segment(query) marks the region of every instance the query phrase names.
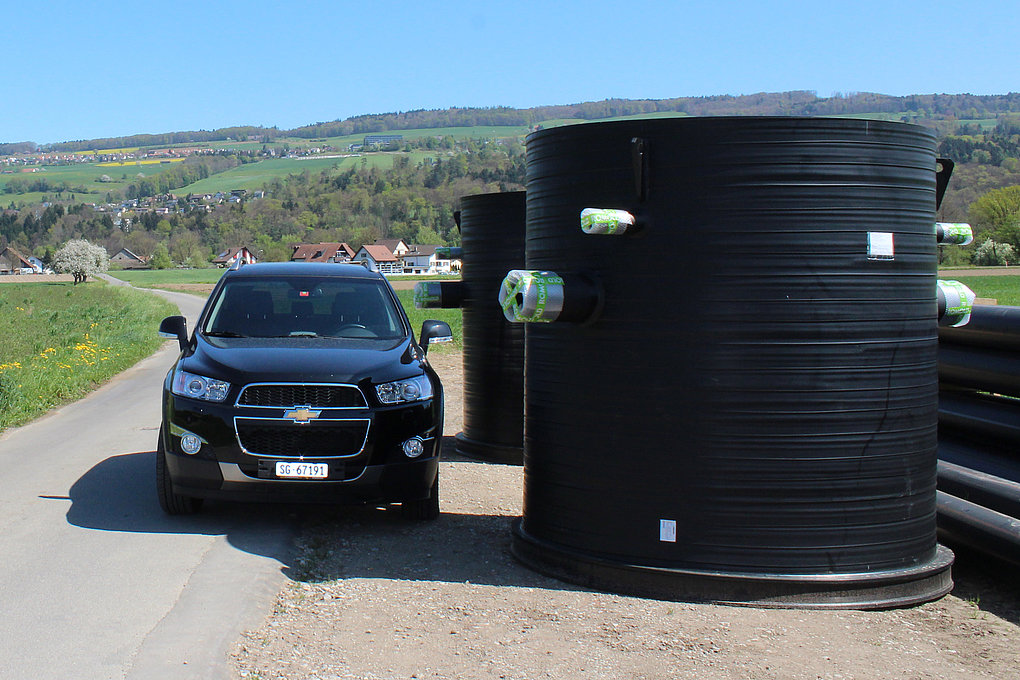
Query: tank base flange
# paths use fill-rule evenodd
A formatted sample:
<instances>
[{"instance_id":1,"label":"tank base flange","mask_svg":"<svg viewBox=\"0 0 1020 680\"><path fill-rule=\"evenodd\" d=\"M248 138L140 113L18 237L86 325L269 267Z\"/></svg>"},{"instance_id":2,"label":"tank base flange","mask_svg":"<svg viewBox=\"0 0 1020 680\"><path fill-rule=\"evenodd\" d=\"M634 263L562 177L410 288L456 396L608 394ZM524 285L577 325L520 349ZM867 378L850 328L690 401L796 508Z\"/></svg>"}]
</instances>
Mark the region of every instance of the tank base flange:
<instances>
[{"instance_id":1,"label":"tank base flange","mask_svg":"<svg viewBox=\"0 0 1020 680\"><path fill-rule=\"evenodd\" d=\"M584 553L538 539L524 531L522 519L518 519L512 526L512 554L525 565L548 576L597 590L652 599L769 608L812 609L885 609L910 606L938 599L952 591L951 567L954 557L952 551L938 544L935 555L928 563L907 569L869 573L837 574L751 574L692 570L636 565Z\"/></svg>"},{"instance_id":2,"label":"tank base flange","mask_svg":"<svg viewBox=\"0 0 1020 680\"><path fill-rule=\"evenodd\" d=\"M456 452L466 457L481 461L512 465L523 465L523 446L510 446L488 443L468 438L461 432L456 435Z\"/></svg>"}]
</instances>

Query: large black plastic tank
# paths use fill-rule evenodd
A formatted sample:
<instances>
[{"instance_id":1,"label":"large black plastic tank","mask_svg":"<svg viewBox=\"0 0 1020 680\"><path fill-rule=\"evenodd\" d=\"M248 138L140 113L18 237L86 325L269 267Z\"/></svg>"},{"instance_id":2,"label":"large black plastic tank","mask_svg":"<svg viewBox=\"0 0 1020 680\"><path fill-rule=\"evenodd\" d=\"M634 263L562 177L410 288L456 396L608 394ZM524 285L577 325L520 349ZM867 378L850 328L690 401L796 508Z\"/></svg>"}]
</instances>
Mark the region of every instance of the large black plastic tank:
<instances>
[{"instance_id":1,"label":"large black plastic tank","mask_svg":"<svg viewBox=\"0 0 1020 680\"><path fill-rule=\"evenodd\" d=\"M514 526L513 551L520 560L545 573L600 589L661 598L795 607L889 607L933 599L950 591L952 553L936 543L937 350L934 134L919 126L862 120L747 117L626 121L555 128L532 133L527 140L527 269L551 271L566 280L594 282L603 292L589 321L526 324L524 517ZM584 234L579 215L584 208L609 208L632 213L637 228L613 235Z\"/></svg>"},{"instance_id":2,"label":"large black plastic tank","mask_svg":"<svg viewBox=\"0 0 1020 680\"><path fill-rule=\"evenodd\" d=\"M460 221L463 255L463 302L464 430L456 436L457 450L465 455L487 461L521 465L523 460L524 326L509 323L494 303L507 270L521 264L524 259L525 213L525 191L469 195L461 199Z\"/></svg>"}]
</instances>

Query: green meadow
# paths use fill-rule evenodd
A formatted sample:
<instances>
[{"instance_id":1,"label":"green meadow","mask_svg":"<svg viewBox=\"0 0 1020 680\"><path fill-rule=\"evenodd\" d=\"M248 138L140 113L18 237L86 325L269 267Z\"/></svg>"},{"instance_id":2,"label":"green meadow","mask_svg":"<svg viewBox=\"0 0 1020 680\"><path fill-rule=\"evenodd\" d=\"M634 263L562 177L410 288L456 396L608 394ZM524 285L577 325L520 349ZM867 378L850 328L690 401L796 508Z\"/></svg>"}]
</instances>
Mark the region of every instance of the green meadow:
<instances>
[{"instance_id":1,"label":"green meadow","mask_svg":"<svg viewBox=\"0 0 1020 680\"><path fill-rule=\"evenodd\" d=\"M82 397L110 378L155 351L164 341L155 333L161 319L177 312L176 307L159 297L139 291L107 285L100 280L74 286L70 283L16 283L0 285L0 398L0 430L24 423L63 403Z\"/></svg>"},{"instance_id":2,"label":"green meadow","mask_svg":"<svg viewBox=\"0 0 1020 680\"><path fill-rule=\"evenodd\" d=\"M157 288L161 286L177 284L215 284L226 270L219 268L207 268L205 269L177 269L155 270L121 270L108 272L113 276L136 287L149 288Z\"/></svg>"},{"instance_id":3,"label":"green meadow","mask_svg":"<svg viewBox=\"0 0 1020 680\"><path fill-rule=\"evenodd\" d=\"M999 305L1020 306L1020 275L994 276L969 275L961 276L955 275L951 278L967 285L978 297L995 299Z\"/></svg>"},{"instance_id":4,"label":"green meadow","mask_svg":"<svg viewBox=\"0 0 1020 680\"><path fill-rule=\"evenodd\" d=\"M52 199L57 192L5 193L4 188L13 180L30 182L37 179L44 179L52 184L67 183L72 189L62 193L62 197L69 197L73 193L75 201L91 203L105 201L105 197L108 192L117 192L138 179L138 173L150 178L172 166L168 163L128 164L121 166L100 166L94 163L85 164L41 166L29 166L37 172L5 172L0 175L0 202L5 208L11 201L20 206L35 204L47 199ZM104 175L108 177L109 181L99 181Z\"/></svg>"},{"instance_id":5,"label":"green meadow","mask_svg":"<svg viewBox=\"0 0 1020 680\"><path fill-rule=\"evenodd\" d=\"M298 175L306 171L313 173L328 169L344 170L358 166L363 162L372 167L387 169L391 167L396 156L410 156L412 164L418 163L426 158L437 156L438 152L426 152L416 151L411 153L397 152L375 152L341 158L317 157L268 159L239 166L175 190L176 195L228 192L234 189L245 189L252 190L261 189L275 179L291 175Z\"/></svg>"},{"instance_id":6,"label":"green meadow","mask_svg":"<svg viewBox=\"0 0 1020 680\"><path fill-rule=\"evenodd\" d=\"M396 293L408 316L414 334L417 338L424 320L431 319L446 321L450 325L454 339L452 343L435 345L437 352L454 351L462 349L463 337L463 317L462 310L458 308L452 309L416 309L413 300L413 290L398 290Z\"/></svg>"}]
</instances>

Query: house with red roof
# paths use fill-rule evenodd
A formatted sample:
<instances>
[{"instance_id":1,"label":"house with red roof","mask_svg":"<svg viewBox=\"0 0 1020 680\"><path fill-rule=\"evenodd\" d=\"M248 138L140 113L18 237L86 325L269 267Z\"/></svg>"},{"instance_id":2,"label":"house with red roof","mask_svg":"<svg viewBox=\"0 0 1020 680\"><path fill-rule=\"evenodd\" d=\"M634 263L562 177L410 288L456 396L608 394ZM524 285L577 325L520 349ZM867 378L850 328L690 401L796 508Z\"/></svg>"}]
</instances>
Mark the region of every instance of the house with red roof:
<instances>
[{"instance_id":1,"label":"house with red roof","mask_svg":"<svg viewBox=\"0 0 1020 680\"><path fill-rule=\"evenodd\" d=\"M239 259L245 264L251 264L257 262L256 256L246 247L234 247L220 253L212 262L218 266L223 267L230 267Z\"/></svg>"},{"instance_id":2,"label":"house with red roof","mask_svg":"<svg viewBox=\"0 0 1020 680\"><path fill-rule=\"evenodd\" d=\"M8 246L0 251L0 274L18 274L23 272L24 269L28 271L24 273L34 273L34 268L32 263L24 256L12 247Z\"/></svg>"},{"instance_id":3,"label":"house with red roof","mask_svg":"<svg viewBox=\"0 0 1020 680\"><path fill-rule=\"evenodd\" d=\"M298 244L293 245L291 261L306 262L335 262L339 263L350 262L353 258L356 252L351 246L343 242L338 243Z\"/></svg>"},{"instance_id":4,"label":"house with red roof","mask_svg":"<svg viewBox=\"0 0 1020 680\"><path fill-rule=\"evenodd\" d=\"M359 249L352 260L365 266L372 271L376 271L384 274L403 274L403 266L401 260L384 245L365 245Z\"/></svg>"}]
</instances>

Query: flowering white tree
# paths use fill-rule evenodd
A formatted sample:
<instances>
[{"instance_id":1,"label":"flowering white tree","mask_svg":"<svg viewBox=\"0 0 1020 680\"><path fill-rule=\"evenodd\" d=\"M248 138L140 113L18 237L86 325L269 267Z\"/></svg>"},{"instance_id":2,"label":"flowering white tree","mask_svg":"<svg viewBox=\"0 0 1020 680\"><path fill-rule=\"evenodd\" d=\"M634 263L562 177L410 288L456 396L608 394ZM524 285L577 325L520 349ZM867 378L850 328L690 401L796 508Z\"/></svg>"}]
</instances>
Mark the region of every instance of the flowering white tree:
<instances>
[{"instance_id":1,"label":"flowering white tree","mask_svg":"<svg viewBox=\"0 0 1020 680\"><path fill-rule=\"evenodd\" d=\"M88 277L109 270L109 259L107 251L101 246L93 244L83 239L74 239L69 241L54 254L53 266L56 271L73 275L75 284L86 281Z\"/></svg>"},{"instance_id":2,"label":"flowering white tree","mask_svg":"<svg viewBox=\"0 0 1020 680\"><path fill-rule=\"evenodd\" d=\"M1015 263L1017 258L1015 249L1010 244L1004 243L998 243L990 239L986 239L978 248L973 256L972 263L979 265L988 265L997 266L1008 265L1011 261Z\"/></svg>"}]
</instances>

